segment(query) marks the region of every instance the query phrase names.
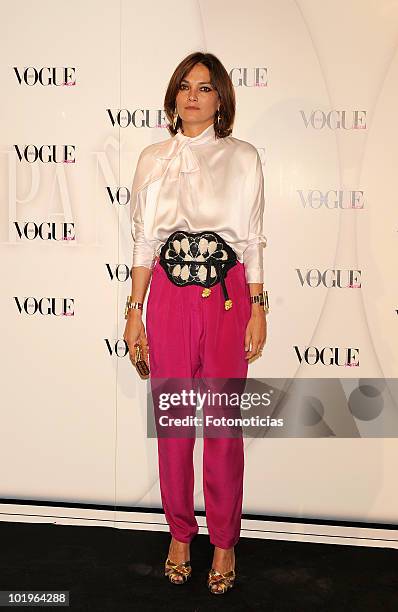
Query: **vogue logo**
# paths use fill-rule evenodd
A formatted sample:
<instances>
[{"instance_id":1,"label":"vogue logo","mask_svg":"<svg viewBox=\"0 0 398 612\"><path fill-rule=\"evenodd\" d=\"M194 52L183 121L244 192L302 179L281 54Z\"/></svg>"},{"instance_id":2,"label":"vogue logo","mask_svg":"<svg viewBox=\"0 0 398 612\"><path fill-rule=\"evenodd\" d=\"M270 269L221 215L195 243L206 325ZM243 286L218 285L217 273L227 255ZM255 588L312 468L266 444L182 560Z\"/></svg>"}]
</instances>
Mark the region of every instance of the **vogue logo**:
<instances>
[{"instance_id":1,"label":"vogue logo","mask_svg":"<svg viewBox=\"0 0 398 612\"><path fill-rule=\"evenodd\" d=\"M108 186L106 188L110 202L113 204L116 202L120 205L127 205L130 201L131 195L130 190L126 187L122 187L112 188Z\"/></svg>"},{"instance_id":2,"label":"vogue logo","mask_svg":"<svg viewBox=\"0 0 398 612\"><path fill-rule=\"evenodd\" d=\"M334 365L339 366L344 366L355 367L359 366L359 349L354 348L325 347L320 349L313 346L305 348L302 352L298 346L294 346L295 352L300 364L304 361L309 365L314 365L321 364L325 366L330 366Z\"/></svg>"},{"instance_id":3,"label":"vogue logo","mask_svg":"<svg viewBox=\"0 0 398 612\"><path fill-rule=\"evenodd\" d=\"M310 269L303 273L300 269L295 269L302 287L305 284L310 287L318 287L322 285L327 288L337 287L340 288L361 288L361 270L354 270L328 269L322 272L318 269Z\"/></svg>"},{"instance_id":4,"label":"vogue logo","mask_svg":"<svg viewBox=\"0 0 398 612\"><path fill-rule=\"evenodd\" d=\"M74 298L64 298L46 297L40 298L30 297L20 298L13 296L16 303L19 314L36 315L70 316L74 316Z\"/></svg>"},{"instance_id":5,"label":"vogue logo","mask_svg":"<svg viewBox=\"0 0 398 612\"><path fill-rule=\"evenodd\" d=\"M75 79L76 68L72 67L43 67L38 69L34 67L19 68L15 66L13 68L19 85L24 85L33 86L37 85L46 86L72 86L76 85L76 77Z\"/></svg>"},{"instance_id":6,"label":"vogue logo","mask_svg":"<svg viewBox=\"0 0 398 612\"><path fill-rule=\"evenodd\" d=\"M316 209L323 207L331 209L364 209L364 202L363 198L364 192L361 190L329 190L325 192L318 190L310 190L306 193L302 190L297 190L303 208L308 208L308 207Z\"/></svg>"},{"instance_id":7,"label":"vogue logo","mask_svg":"<svg viewBox=\"0 0 398 612\"><path fill-rule=\"evenodd\" d=\"M229 75L235 87L268 87L268 69L264 67L255 67L251 68L243 67L235 67L230 70Z\"/></svg>"},{"instance_id":8,"label":"vogue logo","mask_svg":"<svg viewBox=\"0 0 398 612\"><path fill-rule=\"evenodd\" d=\"M125 264L119 264L111 267L111 265L107 263L106 266L107 271L112 282L115 278L118 281L123 282L127 281L130 277L130 271L129 267Z\"/></svg>"},{"instance_id":9,"label":"vogue logo","mask_svg":"<svg viewBox=\"0 0 398 612\"><path fill-rule=\"evenodd\" d=\"M164 111L160 109L156 110L144 109L138 109L131 111L127 109L121 109L117 111L112 111L112 109L106 109L112 126L118 125L119 127L124 128L131 126L136 128L151 127L149 128L158 127L166 127L166 117Z\"/></svg>"},{"instance_id":10,"label":"vogue logo","mask_svg":"<svg viewBox=\"0 0 398 612\"><path fill-rule=\"evenodd\" d=\"M306 128L311 127L315 129L321 129L328 128L333 130L342 129L348 130L355 129L366 129L366 111L352 110L354 111L338 110L333 110L326 112L319 109L312 111L308 119L304 110L299 110L303 119Z\"/></svg>"},{"instance_id":11,"label":"vogue logo","mask_svg":"<svg viewBox=\"0 0 398 612\"><path fill-rule=\"evenodd\" d=\"M122 357L123 358L124 357L129 353L128 346L125 340L116 340L112 347L111 341L108 339L104 339L108 352L110 356Z\"/></svg>"},{"instance_id":12,"label":"vogue logo","mask_svg":"<svg viewBox=\"0 0 398 612\"><path fill-rule=\"evenodd\" d=\"M44 145L38 146L29 144L24 146L24 148L20 149L19 145L14 145L19 161L26 161L30 163L40 162L45 163L75 163L76 161L75 155L76 145Z\"/></svg>"},{"instance_id":13,"label":"vogue logo","mask_svg":"<svg viewBox=\"0 0 398 612\"><path fill-rule=\"evenodd\" d=\"M52 222L43 222L39 224L35 222L26 222L22 224L16 221L14 223L19 239L26 239L31 241L37 239L63 241L75 240L76 236L74 230L76 225L72 222L62 222L58 223Z\"/></svg>"}]
</instances>

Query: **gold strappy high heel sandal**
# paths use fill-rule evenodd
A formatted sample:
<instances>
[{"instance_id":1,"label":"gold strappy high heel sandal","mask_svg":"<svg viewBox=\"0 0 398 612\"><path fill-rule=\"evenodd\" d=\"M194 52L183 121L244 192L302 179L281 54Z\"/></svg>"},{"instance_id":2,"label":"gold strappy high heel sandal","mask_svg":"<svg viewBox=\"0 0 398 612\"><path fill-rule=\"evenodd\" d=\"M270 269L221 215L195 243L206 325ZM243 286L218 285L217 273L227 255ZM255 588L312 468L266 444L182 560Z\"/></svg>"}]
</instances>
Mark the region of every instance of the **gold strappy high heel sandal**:
<instances>
[{"instance_id":1,"label":"gold strappy high heel sandal","mask_svg":"<svg viewBox=\"0 0 398 612\"><path fill-rule=\"evenodd\" d=\"M190 560L180 563L176 563L172 562L168 557L165 563L165 574L173 584L182 584L188 580L191 577L192 569L190 562Z\"/></svg>"},{"instance_id":2,"label":"gold strappy high heel sandal","mask_svg":"<svg viewBox=\"0 0 398 612\"><path fill-rule=\"evenodd\" d=\"M223 573L211 568L208 574L207 585L212 594L222 594L228 591L228 589L232 588L236 577L235 570L231 570L227 572Z\"/></svg>"}]
</instances>

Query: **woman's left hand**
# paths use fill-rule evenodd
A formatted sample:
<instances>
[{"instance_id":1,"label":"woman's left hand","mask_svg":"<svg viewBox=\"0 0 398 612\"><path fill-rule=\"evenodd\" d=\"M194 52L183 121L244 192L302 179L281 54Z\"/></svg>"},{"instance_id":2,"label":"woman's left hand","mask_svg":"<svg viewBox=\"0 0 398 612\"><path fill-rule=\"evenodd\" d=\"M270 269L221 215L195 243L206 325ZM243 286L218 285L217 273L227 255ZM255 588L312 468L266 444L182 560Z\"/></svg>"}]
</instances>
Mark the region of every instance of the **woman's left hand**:
<instances>
[{"instance_id":1,"label":"woman's left hand","mask_svg":"<svg viewBox=\"0 0 398 612\"><path fill-rule=\"evenodd\" d=\"M261 356L260 352L264 346L266 341L267 331L266 315L264 310L259 308L258 311L253 312L246 328L245 339L245 351L248 351L244 358L249 360L254 356Z\"/></svg>"}]
</instances>

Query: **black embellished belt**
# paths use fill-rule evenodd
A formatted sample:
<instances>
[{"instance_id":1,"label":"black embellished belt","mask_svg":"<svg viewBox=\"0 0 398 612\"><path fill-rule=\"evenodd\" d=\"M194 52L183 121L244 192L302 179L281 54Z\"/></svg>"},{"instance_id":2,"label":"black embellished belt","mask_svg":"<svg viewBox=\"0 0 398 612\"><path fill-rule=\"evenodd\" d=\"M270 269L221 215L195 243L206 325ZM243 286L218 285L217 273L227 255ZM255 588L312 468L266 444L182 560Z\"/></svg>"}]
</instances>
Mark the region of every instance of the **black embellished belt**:
<instances>
[{"instance_id":1,"label":"black embellished belt","mask_svg":"<svg viewBox=\"0 0 398 612\"><path fill-rule=\"evenodd\" d=\"M165 271L170 281L179 286L198 285L203 286L202 297L208 297L211 292L211 287L221 282L225 300L225 309L229 310L232 306L232 302L229 298L225 283L225 279L229 269L237 264L237 254L217 232L205 231L193 233L177 230L167 238L160 251L159 262Z\"/></svg>"}]
</instances>

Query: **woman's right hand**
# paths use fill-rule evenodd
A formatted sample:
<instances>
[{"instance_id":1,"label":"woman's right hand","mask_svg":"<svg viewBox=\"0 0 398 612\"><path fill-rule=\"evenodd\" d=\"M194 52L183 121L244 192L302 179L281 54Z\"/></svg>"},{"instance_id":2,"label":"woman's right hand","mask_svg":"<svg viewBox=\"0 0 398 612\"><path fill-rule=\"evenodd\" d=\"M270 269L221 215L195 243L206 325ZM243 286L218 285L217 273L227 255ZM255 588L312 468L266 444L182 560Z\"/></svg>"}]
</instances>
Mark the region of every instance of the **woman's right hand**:
<instances>
[{"instance_id":1,"label":"woman's right hand","mask_svg":"<svg viewBox=\"0 0 398 612\"><path fill-rule=\"evenodd\" d=\"M143 358L149 367L149 352L147 339L144 324L142 320L141 311L131 309L129 312L123 337L128 346L130 357L134 362L135 352L134 348L136 344L140 344Z\"/></svg>"}]
</instances>

